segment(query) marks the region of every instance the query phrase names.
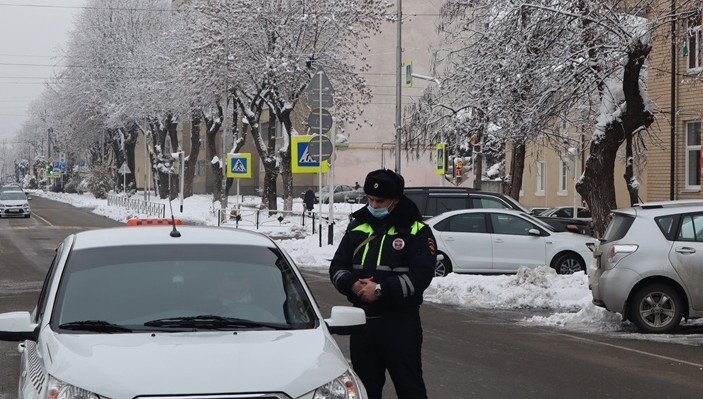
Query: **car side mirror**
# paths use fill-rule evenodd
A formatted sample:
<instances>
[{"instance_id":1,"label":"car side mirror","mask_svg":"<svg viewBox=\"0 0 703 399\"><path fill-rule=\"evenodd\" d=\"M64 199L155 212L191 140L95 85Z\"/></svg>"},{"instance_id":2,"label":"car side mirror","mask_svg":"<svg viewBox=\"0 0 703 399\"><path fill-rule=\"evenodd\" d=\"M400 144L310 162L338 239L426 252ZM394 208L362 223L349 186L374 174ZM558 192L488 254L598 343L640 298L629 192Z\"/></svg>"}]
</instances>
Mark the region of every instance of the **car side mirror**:
<instances>
[{"instance_id":1,"label":"car side mirror","mask_svg":"<svg viewBox=\"0 0 703 399\"><path fill-rule=\"evenodd\" d=\"M539 230L535 228L532 228L528 230L528 234L535 236L541 236L542 234Z\"/></svg>"},{"instance_id":2,"label":"car side mirror","mask_svg":"<svg viewBox=\"0 0 703 399\"><path fill-rule=\"evenodd\" d=\"M37 341L38 335L38 324L32 322L30 313L25 311L18 312L0 313L0 340L5 341L13 341L17 342L27 340Z\"/></svg>"},{"instance_id":3,"label":"car side mirror","mask_svg":"<svg viewBox=\"0 0 703 399\"><path fill-rule=\"evenodd\" d=\"M333 334L344 335L349 335L356 332L360 332L366 322L366 318L365 311L362 309L348 306L335 306L332 308L330 318L325 319L329 332Z\"/></svg>"}]
</instances>

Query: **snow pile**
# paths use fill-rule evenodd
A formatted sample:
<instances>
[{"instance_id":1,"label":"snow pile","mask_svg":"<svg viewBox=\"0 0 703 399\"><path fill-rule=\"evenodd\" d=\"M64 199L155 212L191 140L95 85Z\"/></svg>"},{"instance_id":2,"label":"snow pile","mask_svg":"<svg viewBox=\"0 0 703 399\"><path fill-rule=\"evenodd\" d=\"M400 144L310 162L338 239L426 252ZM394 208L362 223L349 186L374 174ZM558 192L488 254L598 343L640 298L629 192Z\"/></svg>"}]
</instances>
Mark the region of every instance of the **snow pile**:
<instances>
[{"instance_id":1,"label":"snow pile","mask_svg":"<svg viewBox=\"0 0 703 399\"><path fill-rule=\"evenodd\" d=\"M614 332L623 330L623 323L620 315L616 313L610 312L603 308L598 307L590 303L586 303L581 309L574 313L556 313L549 316L535 316L523 320L520 324L529 325L551 326L562 328L574 331L589 332Z\"/></svg>"},{"instance_id":2,"label":"snow pile","mask_svg":"<svg viewBox=\"0 0 703 399\"><path fill-rule=\"evenodd\" d=\"M472 308L510 309L523 308L533 308L575 310L580 309L590 303L591 298L586 275L582 272L571 275L557 275L554 269L544 266L533 269L521 267L516 275L509 275L483 276L451 274L443 278L435 278L425 293L424 299L431 302L452 304Z\"/></svg>"}]
</instances>

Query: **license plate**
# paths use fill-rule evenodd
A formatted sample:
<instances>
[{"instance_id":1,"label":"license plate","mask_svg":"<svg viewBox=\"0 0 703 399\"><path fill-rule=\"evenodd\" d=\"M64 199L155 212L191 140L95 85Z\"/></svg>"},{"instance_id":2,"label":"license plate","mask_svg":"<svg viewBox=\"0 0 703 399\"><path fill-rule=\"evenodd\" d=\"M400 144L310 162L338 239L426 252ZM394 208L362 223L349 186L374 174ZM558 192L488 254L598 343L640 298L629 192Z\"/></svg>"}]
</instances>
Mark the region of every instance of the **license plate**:
<instances>
[{"instance_id":1,"label":"license plate","mask_svg":"<svg viewBox=\"0 0 703 399\"><path fill-rule=\"evenodd\" d=\"M13 213L20 213L21 211L21 209L9 209L8 212Z\"/></svg>"}]
</instances>

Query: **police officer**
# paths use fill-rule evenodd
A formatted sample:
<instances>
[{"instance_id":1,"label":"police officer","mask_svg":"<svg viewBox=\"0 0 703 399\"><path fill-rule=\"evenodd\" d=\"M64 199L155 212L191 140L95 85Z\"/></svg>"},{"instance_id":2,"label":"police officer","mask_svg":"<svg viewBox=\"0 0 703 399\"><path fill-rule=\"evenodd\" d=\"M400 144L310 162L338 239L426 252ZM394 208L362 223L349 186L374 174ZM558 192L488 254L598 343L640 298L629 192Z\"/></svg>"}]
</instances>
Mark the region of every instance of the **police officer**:
<instances>
[{"instance_id":1,"label":"police officer","mask_svg":"<svg viewBox=\"0 0 703 399\"><path fill-rule=\"evenodd\" d=\"M380 169L367 174L363 189L368 198L368 206L355 212L353 218L332 260L329 271L331 280L339 292L345 295L352 304L365 310L368 321L363 331L350 336L350 348L353 367L366 387L370 399L381 399L387 369L393 381L399 399L427 398L421 362L422 330L419 311L423 293L433 279L436 260L436 245L430 227L421 222L421 215L415 204L403 195L404 183L403 177L390 170Z\"/></svg>"}]
</instances>

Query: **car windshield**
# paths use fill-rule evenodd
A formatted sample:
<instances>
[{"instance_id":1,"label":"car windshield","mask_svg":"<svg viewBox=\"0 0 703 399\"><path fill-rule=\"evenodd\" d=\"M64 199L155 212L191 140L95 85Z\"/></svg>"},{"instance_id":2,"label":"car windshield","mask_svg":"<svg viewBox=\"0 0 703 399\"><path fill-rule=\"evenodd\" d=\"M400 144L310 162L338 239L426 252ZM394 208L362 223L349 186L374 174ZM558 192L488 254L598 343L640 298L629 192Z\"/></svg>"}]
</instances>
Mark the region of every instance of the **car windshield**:
<instances>
[{"instance_id":1,"label":"car windshield","mask_svg":"<svg viewBox=\"0 0 703 399\"><path fill-rule=\"evenodd\" d=\"M68 260L61 281L52 319L52 327L68 331L116 332L126 328L132 330L181 328L230 329L262 327L292 329L315 328L317 318L302 284L283 256L272 248L234 245L143 245L74 250Z\"/></svg>"},{"instance_id":2,"label":"car windshield","mask_svg":"<svg viewBox=\"0 0 703 399\"><path fill-rule=\"evenodd\" d=\"M26 196L23 192L17 191L6 191L0 194L0 201L19 201L26 200Z\"/></svg>"}]
</instances>

